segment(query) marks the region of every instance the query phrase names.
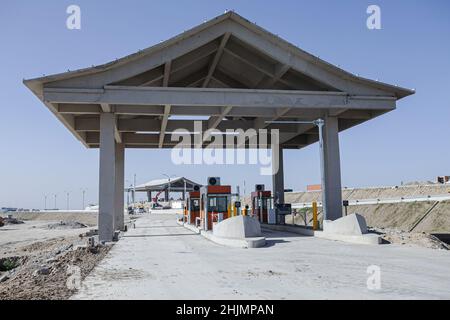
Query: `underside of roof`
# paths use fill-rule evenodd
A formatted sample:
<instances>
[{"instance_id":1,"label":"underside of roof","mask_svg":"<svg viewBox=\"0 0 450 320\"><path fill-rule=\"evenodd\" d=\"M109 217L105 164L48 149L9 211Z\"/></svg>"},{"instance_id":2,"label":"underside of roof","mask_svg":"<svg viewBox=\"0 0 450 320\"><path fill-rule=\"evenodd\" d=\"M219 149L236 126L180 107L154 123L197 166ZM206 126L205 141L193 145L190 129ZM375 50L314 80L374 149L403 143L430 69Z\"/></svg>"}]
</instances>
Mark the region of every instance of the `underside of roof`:
<instances>
[{"instance_id":1,"label":"underside of roof","mask_svg":"<svg viewBox=\"0 0 450 320\"><path fill-rule=\"evenodd\" d=\"M138 192L159 191L169 189L169 183L170 185L170 189L175 192L178 191L184 191L185 184L186 182L186 191L192 191L195 186L202 186L199 184L183 177L176 177L169 179L161 179L153 180L143 184L135 186L135 190ZM133 188L129 188L128 190L133 190Z\"/></svg>"},{"instance_id":2,"label":"underside of roof","mask_svg":"<svg viewBox=\"0 0 450 320\"><path fill-rule=\"evenodd\" d=\"M179 142L171 140L170 134L178 129L184 129L194 135L194 120L199 120L203 130L266 129L279 129L281 142L283 148L301 148L318 140L318 133L314 125L272 123L279 120L295 121L300 120L312 120L327 116L339 117L339 131L344 130L394 109L397 100L414 93L410 90L358 77L313 56L246 20L233 12L228 12L167 41L111 63L86 69L23 81L84 145L93 148L100 147L100 113L113 112L116 118L116 140L129 148L171 148ZM205 140L201 144L204 148L209 142Z\"/></svg>"}]
</instances>

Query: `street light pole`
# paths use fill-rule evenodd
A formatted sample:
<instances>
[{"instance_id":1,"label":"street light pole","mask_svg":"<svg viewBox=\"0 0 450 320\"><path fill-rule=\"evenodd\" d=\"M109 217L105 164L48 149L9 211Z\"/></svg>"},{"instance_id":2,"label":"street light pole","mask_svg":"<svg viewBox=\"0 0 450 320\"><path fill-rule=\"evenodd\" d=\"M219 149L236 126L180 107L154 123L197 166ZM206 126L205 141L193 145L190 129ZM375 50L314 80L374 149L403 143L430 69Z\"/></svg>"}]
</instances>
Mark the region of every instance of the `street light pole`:
<instances>
[{"instance_id":1,"label":"street light pole","mask_svg":"<svg viewBox=\"0 0 450 320\"><path fill-rule=\"evenodd\" d=\"M136 186L136 174L134 174L134 178L133 189L132 197L133 205L135 204L135 200Z\"/></svg>"},{"instance_id":2,"label":"street light pole","mask_svg":"<svg viewBox=\"0 0 450 320\"><path fill-rule=\"evenodd\" d=\"M54 209L57 209L57 204L56 206L57 200L57 194L54 194Z\"/></svg>"},{"instance_id":3,"label":"street light pole","mask_svg":"<svg viewBox=\"0 0 450 320\"><path fill-rule=\"evenodd\" d=\"M86 190L84 189L82 189L82 208L84 211L85 207L85 194Z\"/></svg>"},{"instance_id":4,"label":"street light pole","mask_svg":"<svg viewBox=\"0 0 450 320\"><path fill-rule=\"evenodd\" d=\"M70 192L68 191L66 191L66 200L67 210L69 210L69 206Z\"/></svg>"},{"instance_id":5,"label":"street light pole","mask_svg":"<svg viewBox=\"0 0 450 320\"><path fill-rule=\"evenodd\" d=\"M44 200L45 198L44 203L44 210L47 210L47 195L44 195Z\"/></svg>"}]
</instances>

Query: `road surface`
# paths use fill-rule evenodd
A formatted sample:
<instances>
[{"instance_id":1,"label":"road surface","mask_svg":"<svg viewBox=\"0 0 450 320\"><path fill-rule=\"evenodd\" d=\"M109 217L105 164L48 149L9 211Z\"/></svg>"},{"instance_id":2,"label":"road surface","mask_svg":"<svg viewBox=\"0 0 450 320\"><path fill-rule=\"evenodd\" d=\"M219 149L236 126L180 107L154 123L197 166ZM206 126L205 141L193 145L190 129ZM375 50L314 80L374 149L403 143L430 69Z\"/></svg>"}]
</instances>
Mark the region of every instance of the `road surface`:
<instances>
[{"instance_id":1,"label":"road surface","mask_svg":"<svg viewBox=\"0 0 450 320\"><path fill-rule=\"evenodd\" d=\"M450 252L446 251L391 245L374 246L350 244L274 231L265 234L269 243L265 248L249 249L231 248L215 244L177 224L174 215L148 214L137 220L135 229L131 229L112 249L106 257L83 282L80 290L72 299L450 299ZM369 289L367 285L368 277L367 268L372 265L380 266L380 289Z\"/></svg>"}]
</instances>

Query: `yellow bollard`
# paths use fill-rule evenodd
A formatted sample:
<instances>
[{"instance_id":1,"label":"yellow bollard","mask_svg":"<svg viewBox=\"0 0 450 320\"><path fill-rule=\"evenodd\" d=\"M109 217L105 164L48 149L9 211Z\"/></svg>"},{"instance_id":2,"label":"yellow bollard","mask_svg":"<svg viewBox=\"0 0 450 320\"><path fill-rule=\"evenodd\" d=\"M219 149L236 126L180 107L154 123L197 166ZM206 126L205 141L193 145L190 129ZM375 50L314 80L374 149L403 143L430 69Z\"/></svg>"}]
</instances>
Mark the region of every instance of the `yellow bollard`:
<instances>
[{"instance_id":1,"label":"yellow bollard","mask_svg":"<svg viewBox=\"0 0 450 320\"><path fill-rule=\"evenodd\" d=\"M318 213L317 202L312 202L313 218L313 230L318 230Z\"/></svg>"}]
</instances>

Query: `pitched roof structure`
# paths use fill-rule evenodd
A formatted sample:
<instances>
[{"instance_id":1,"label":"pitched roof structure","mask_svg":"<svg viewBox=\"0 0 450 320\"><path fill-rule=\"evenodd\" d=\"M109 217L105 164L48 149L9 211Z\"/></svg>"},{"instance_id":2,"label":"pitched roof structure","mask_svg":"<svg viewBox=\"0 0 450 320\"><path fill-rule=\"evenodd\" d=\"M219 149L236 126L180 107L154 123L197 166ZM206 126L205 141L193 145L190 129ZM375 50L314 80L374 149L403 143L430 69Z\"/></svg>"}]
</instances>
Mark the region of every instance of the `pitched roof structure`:
<instances>
[{"instance_id":1,"label":"pitched roof structure","mask_svg":"<svg viewBox=\"0 0 450 320\"><path fill-rule=\"evenodd\" d=\"M134 188L127 188L128 191L135 190L138 192L149 191L159 191L168 189L170 183L170 188L172 192L184 191L184 185L186 182L186 191L192 191L194 188L194 186L201 186L201 184L196 183L184 177L175 177L170 179L158 179L149 181L143 184L138 185Z\"/></svg>"},{"instance_id":2,"label":"pitched roof structure","mask_svg":"<svg viewBox=\"0 0 450 320\"><path fill-rule=\"evenodd\" d=\"M287 124L272 123L276 120L311 120L327 115L339 117L339 132L395 109L397 100L412 94L411 90L367 79L351 74L304 51L273 34L259 27L233 12L228 12L164 42L112 62L89 68L27 80L24 83L86 147L97 148L100 143L100 112L113 112L116 117L115 135L117 142L124 143L126 148L171 148L177 143L170 140L169 133L182 128L194 133L193 120L201 116L207 118L202 121L203 130L212 129L223 131L230 129L280 129L280 145L284 148L300 148L318 141L317 128L313 125L291 123Z\"/></svg>"}]
</instances>

